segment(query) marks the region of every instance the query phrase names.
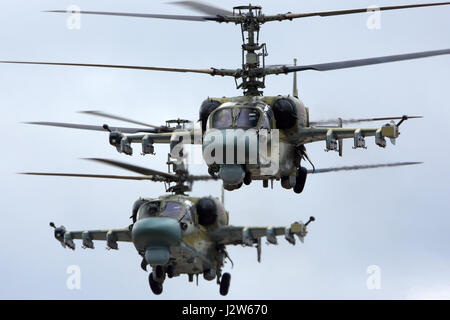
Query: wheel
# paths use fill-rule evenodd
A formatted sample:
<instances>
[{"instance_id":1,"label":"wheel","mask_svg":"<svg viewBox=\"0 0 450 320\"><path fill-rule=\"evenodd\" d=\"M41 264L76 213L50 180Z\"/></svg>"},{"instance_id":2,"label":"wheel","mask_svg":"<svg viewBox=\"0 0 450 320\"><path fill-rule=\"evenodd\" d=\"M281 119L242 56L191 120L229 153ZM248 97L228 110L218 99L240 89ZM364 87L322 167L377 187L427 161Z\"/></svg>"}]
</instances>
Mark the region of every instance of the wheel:
<instances>
[{"instance_id":1,"label":"wheel","mask_svg":"<svg viewBox=\"0 0 450 320\"><path fill-rule=\"evenodd\" d=\"M306 181L307 173L307 169L303 167L300 167L297 172L296 181L294 188L294 192L298 194L299 194L303 191Z\"/></svg>"},{"instance_id":2,"label":"wheel","mask_svg":"<svg viewBox=\"0 0 450 320\"><path fill-rule=\"evenodd\" d=\"M167 268L166 272L168 277L168 278L172 278L174 274L173 267L174 266L170 265Z\"/></svg>"},{"instance_id":3,"label":"wheel","mask_svg":"<svg viewBox=\"0 0 450 320\"><path fill-rule=\"evenodd\" d=\"M228 293L231 279L231 275L228 273L224 273L222 276L220 283L220 293L222 296L226 296Z\"/></svg>"},{"instance_id":4,"label":"wheel","mask_svg":"<svg viewBox=\"0 0 450 320\"><path fill-rule=\"evenodd\" d=\"M263 186L264 188L268 188L268 180L266 179L267 180L263 180Z\"/></svg>"},{"instance_id":5,"label":"wheel","mask_svg":"<svg viewBox=\"0 0 450 320\"><path fill-rule=\"evenodd\" d=\"M248 171L245 175L244 179L243 181L245 185L250 185L252 181L252 178L250 173Z\"/></svg>"},{"instance_id":6,"label":"wheel","mask_svg":"<svg viewBox=\"0 0 450 320\"><path fill-rule=\"evenodd\" d=\"M152 291L155 295L157 295L161 294L163 290L163 286L162 283L160 283L154 280L153 277L153 273L150 273L149 278L149 284Z\"/></svg>"}]
</instances>

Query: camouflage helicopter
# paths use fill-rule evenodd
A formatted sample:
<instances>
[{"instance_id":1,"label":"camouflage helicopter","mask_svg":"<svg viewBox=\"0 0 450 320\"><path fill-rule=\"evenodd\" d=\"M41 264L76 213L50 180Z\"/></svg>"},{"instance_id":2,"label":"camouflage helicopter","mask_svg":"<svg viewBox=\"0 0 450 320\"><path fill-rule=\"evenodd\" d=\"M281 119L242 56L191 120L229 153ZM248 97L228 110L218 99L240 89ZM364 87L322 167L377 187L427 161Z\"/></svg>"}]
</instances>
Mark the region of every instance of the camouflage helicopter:
<instances>
[{"instance_id":1,"label":"camouflage helicopter","mask_svg":"<svg viewBox=\"0 0 450 320\"><path fill-rule=\"evenodd\" d=\"M257 246L258 262L261 262L261 240L264 236L269 244L277 244L277 236L284 236L289 243L295 245L297 236L302 242L307 233L307 227L314 217L307 222L296 222L287 227L241 227L229 225L229 214L222 201L214 197L190 197L185 193L191 190L194 181L204 181L216 179L208 175L204 176L190 175L183 164L178 161L168 161L169 168L173 165L173 171L168 173L107 159L92 158L91 160L129 170L140 175L133 176L115 175L29 172L24 174L33 175L98 178L153 181L168 183L167 194L154 198L139 198L133 205L131 218L133 223L125 228L106 230L69 231L63 226L58 227L51 221L50 226L54 228L54 235L64 248L75 249L74 239L82 240L82 247L94 249L94 240L106 240L107 249L118 250L118 242L132 242L142 259L141 268L146 271L149 264L152 269L149 278L149 284L153 293L157 295L162 293L165 279L187 274L190 282L201 273L208 282L216 279L220 287L220 295L228 294L231 277L229 273L222 271L226 259L231 260L226 250L227 245Z\"/></svg>"},{"instance_id":2,"label":"camouflage helicopter","mask_svg":"<svg viewBox=\"0 0 450 320\"><path fill-rule=\"evenodd\" d=\"M288 64L282 65L266 65L267 48L265 43L260 43L260 28L265 23L311 17L325 17L367 12L371 10L366 8L304 13L293 13L264 15L260 6L247 5L234 7L231 11L195 1L182 1L176 3L203 12L201 16L88 11L73 12L83 14L166 19L226 23L233 23L241 27L242 45L242 67L234 69L213 68L202 69L123 65L24 61L0 61L6 63L55 65L130 69L207 74L213 76L234 77L237 89L243 89L243 96L218 98L207 98L201 105L199 113L201 129L187 128L193 124L179 119L176 127L153 125L97 111L89 111L89 114L133 122L150 128L111 128L107 125L101 126L51 122L33 122L33 124L47 125L92 130L109 130L109 142L120 152L131 155L133 142L142 144L142 154L154 153L154 144L161 143L169 144L173 157L181 157L180 145L191 144L202 144L204 158L211 176L222 179L226 190L233 190L249 184L254 180L262 180L265 188L269 181L280 180L283 187L300 194L304 188L308 171L301 163L306 159L315 169L306 151L306 144L321 141L325 142L325 151L337 151L342 157L343 149L343 139L353 139L353 148L366 148L365 137L374 136L376 145L385 149L387 137L394 144L399 135L399 127L405 120L419 116L390 117L324 121L310 121L310 111L299 98L296 73L306 71L327 71L450 54L450 49L421 52L355 60L305 65ZM293 95L264 96L262 90L265 86L265 76L294 73ZM448 5L450 2L380 7L375 9L381 11ZM367 122L372 121L391 121L379 128L343 128L344 124ZM236 153L236 141L240 141L244 146L241 156ZM48 12L73 13L65 10L54 10ZM249 156L251 150L256 149L256 157ZM267 152L262 152L264 145ZM272 171L274 162L277 166Z\"/></svg>"},{"instance_id":3,"label":"camouflage helicopter","mask_svg":"<svg viewBox=\"0 0 450 320\"><path fill-rule=\"evenodd\" d=\"M243 227L229 225L229 213L224 206L224 194L221 200L212 196L202 197L190 197L185 193L191 191L194 181L218 180L212 176L190 175L184 164L177 159L171 161L169 153L168 172L164 172L109 159L95 158L87 159L130 171L139 174L135 176L95 174L42 172L26 172L21 174L41 176L75 177L165 182L167 194L154 198L140 198L134 202L131 215L132 223L127 227L119 229L99 230L67 231L64 226L57 227L52 221L49 225L54 228L54 235L64 248L75 250L74 240L82 240L82 248L94 249L94 240L106 241L107 249L118 250L118 242L132 242L142 259L141 268L146 271L149 264L152 269L149 278L149 285L154 294L161 294L165 277L172 278L186 273L190 282L201 273L207 281L216 280L220 287L220 295L228 294L231 277L229 273L221 273L227 258L233 264L226 250L226 245L239 245L257 248L257 260L261 263L261 241L264 236L268 244L278 244L277 237L282 235L292 245L296 244L295 235L302 243L307 233L307 225L316 219L311 216L306 223L296 222L287 227ZM330 172L400 166L418 164L411 162L342 167L317 169L313 174Z\"/></svg>"}]
</instances>

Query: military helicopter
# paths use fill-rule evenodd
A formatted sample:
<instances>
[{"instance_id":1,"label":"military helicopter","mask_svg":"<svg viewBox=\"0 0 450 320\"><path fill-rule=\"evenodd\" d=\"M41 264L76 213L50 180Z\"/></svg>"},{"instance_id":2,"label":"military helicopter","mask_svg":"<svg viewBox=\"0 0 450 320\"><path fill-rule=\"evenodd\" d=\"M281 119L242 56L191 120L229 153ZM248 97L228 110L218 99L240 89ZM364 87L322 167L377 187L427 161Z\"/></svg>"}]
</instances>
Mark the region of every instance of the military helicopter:
<instances>
[{"instance_id":1,"label":"military helicopter","mask_svg":"<svg viewBox=\"0 0 450 320\"><path fill-rule=\"evenodd\" d=\"M123 65L25 61L0 61L6 63L53 65L132 69L205 74L235 78L237 89L243 89L243 96L218 98L206 98L199 110L200 130L186 129L187 121L181 119L176 128L143 124L151 129L133 128L111 128L107 125L97 126L50 122L32 122L36 124L94 130L105 130L110 132L109 142L120 152L132 155L131 143L142 143L142 154L153 154L155 142L170 144L171 154L175 157L182 157L181 144L202 144L204 158L210 175L222 179L226 190L233 190L249 184L254 180L262 180L265 188L269 181L280 180L283 187L300 194L304 188L308 171L301 163L306 160L315 168L306 151L306 144L319 141L325 141L325 151L336 151L343 156L343 139L353 139L353 148L366 148L365 137L374 136L376 145L385 149L387 137L394 144L399 135L399 127L406 120L421 116L410 116L355 119L339 119L331 121L310 121L310 111L299 98L296 73L309 70L318 71L327 71L450 54L450 49L439 50L318 64L304 65L289 64L279 65L266 65L267 48L265 43L259 42L261 28L264 23L319 16L324 17L368 12L368 8L317 12L264 15L260 6L247 5L234 7L232 11L196 1L183 1L175 3L203 12L201 16L89 11L82 11L73 13L149 18L226 23L233 23L241 27L242 45L242 67L234 69L213 68L202 69ZM294 73L293 95L263 96L266 76ZM375 9L381 11L448 5L450 2L380 7ZM344 128L343 124L390 120L390 122L378 128ZM97 111L91 114L142 124L143 123ZM244 145L243 150L236 147L236 140ZM51 10L57 13L72 13L65 10ZM256 148L256 157L248 156ZM240 154L235 154L235 149L241 150Z\"/></svg>"},{"instance_id":2,"label":"military helicopter","mask_svg":"<svg viewBox=\"0 0 450 320\"><path fill-rule=\"evenodd\" d=\"M134 203L131 216L132 224L122 229L75 231L69 231L63 226L58 227L51 221L50 226L54 228L54 235L64 248L75 249L74 239L81 239L83 248L94 249L94 240L106 240L107 249L118 250L118 242L132 242L142 259L141 268L146 271L149 264L152 269L149 278L149 284L153 293L157 295L162 293L165 277L172 278L186 273L190 282L201 273L208 282L216 279L220 287L220 295L228 294L231 277L229 273L221 273L226 259L231 260L226 250L227 245L257 246L258 262L261 262L261 238L266 237L267 243L277 244L277 236L284 236L289 243L295 245L297 236L302 242L307 233L307 225L315 219L312 216L307 223L296 222L287 227L241 227L229 225L229 214L222 201L214 197L190 197L185 193L191 190L194 181L204 181L216 179L208 175L204 176L190 175L183 164L178 161L168 161L169 173L141 167L118 161L106 159L92 158L92 160L132 171L141 174L134 176L30 172L23 174L34 175L139 180L163 182L170 186L166 189L167 194L154 198L140 198ZM170 172L171 165L174 172Z\"/></svg>"},{"instance_id":3,"label":"military helicopter","mask_svg":"<svg viewBox=\"0 0 450 320\"><path fill-rule=\"evenodd\" d=\"M130 171L140 175L121 175L41 172L24 172L25 175L94 178L164 182L167 194L154 198L140 198L134 202L131 216L132 222L129 226L120 229L69 231L63 226L56 227L52 221L50 225L54 230L54 235L64 248L75 250L74 240L82 240L82 248L94 249L94 240L106 241L107 249L118 250L118 242L132 242L142 259L141 268L146 271L149 264L152 269L149 278L149 284L153 294L161 295L165 279L187 274L190 283L201 274L208 281L216 280L220 287L220 295L228 294L231 277L229 273L221 273L227 258L233 264L226 250L226 245L239 245L257 248L257 260L261 263L261 240L265 237L268 244L278 244L277 237L282 235L292 245L296 244L295 235L302 243L307 233L307 225L316 219L312 217L305 223L298 221L286 227L245 227L229 225L229 212L225 209L223 192L221 200L212 196L202 197L190 197L186 193L191 191L194 181L209 181L218 179L209 175L190 175L183 162L178 159L172 159L169 154L167 163L169 172L164 172L110 159L96 158L88 158L87 160L98 162ZM419 164L414 162L403 162L360 166L325 168L315 170L314 174L330 172L401 166Z\"/></svg>"}]
</instances>

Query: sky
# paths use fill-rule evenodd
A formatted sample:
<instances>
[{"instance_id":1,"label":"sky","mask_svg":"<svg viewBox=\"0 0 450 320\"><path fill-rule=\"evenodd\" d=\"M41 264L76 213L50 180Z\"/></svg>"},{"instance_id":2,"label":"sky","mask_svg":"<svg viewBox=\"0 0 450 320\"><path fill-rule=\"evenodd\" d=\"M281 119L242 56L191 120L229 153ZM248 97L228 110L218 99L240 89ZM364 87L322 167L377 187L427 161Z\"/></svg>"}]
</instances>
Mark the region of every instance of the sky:
<instances>
[{"instance_id":1,"label":"sky","mask_svg":"<svg viewBox=\"0 0 450 320\"><path fill-rule=\"evenodd\" d=\"M235 266L226 263L224 270L232 274L229 299L393 299L450 298L450 253L449 150L447 146L450 91L450 56L432 58L321 73L305 72L299 75L300 97L310 109L311 120L341 118L423 115L423 119L406 121L396 145L381 149L368 137L368 150L353 150L351 141L344 142L344 157L324 152L325 142L308 145L308 152L317 167L405 161L424 161L423 165L352 172L330 173L308 177L305 190L300 196L276 183L273 189L263 189L260 181L225 194L225 202L233 225L286 225L315 215L304 244L299 243L294 247L282 239L278 246L263 246L262 262L258 265L255 248L228 247ZM105 120L77 113L82 110L100 110L156 124L178 117L197 120L200 103L207 97L236 96L241 94L230 79L211 76L128 70L13 65L0 65L0 93L2 154L0 158L2 231L0 235L0 299L221 299L217 284L200 279L197 287L183 276L165 281L163 294L154 297L148 285L147 274L140 269L140 258L132 244L120 243L118 251L107 251L103 242L96 242L96 250L64 250L54 238L48 223L52 221L71 230L124 227L129 224L132 204L139 196L154 197L164 193L163 186L150 182L23 176L15 173L26 171L41 171L122 174L127 172L79 159L87 157L104 157L164 170L168 146L156 146L156 156L122 155L107 143L107 133L25 125L25 121L57 121L102 125ZM95 16L82 16L80 29L68 30L66 15L41 12L76 5L82 9L144 13L196 14L188 9L157 1L115 0L46 1L4 0L0 2L0 60L30 60L200 68L239 67L241 62L240 33L238 26L212 23ZM261 39L268 47L267 64L289 63L297 57L299 65L450 48L450 7L436 7L382 13L380 29L368 29L368 14L268 23L262 27ZM304 12L389 5L391 1L305 1L258 1L265 13ZM292 75L267 78L265 95L290 94L292 89ZM220 195L221 185L216 182L195 183L192 196ZM66 286L68 266L79 266L81 273L80 289L71 290ZM214 1L225 9L244 3L236 1ZM191 165L191 173L206 174L206 165ZM379 286L368 286L374 275L375 269ZM110 120L109 125L125 125ZM412 0L397 3L421 3Z\"/></svg>"}]
</instances>

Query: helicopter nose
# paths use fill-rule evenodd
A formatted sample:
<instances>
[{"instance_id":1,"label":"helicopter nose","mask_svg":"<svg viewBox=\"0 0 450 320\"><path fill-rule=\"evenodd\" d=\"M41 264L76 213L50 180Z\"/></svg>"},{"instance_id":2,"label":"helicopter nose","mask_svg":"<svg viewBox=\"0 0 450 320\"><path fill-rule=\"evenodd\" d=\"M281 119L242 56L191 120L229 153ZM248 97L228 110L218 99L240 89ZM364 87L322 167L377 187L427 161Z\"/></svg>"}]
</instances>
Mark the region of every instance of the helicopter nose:
<instances>
[{"instance_id":1,"label":"helicopter nose","mask_svg":"<svg viewBox=\"0 0 450 320\"><path fill-rule=\"evenodd\" d=\"M149 264L163 265L167 263L170 257L170 253L169 249L171 246L179 244L181 240L181 229L179 223L175 219L163 217L155 217L153 218L146 218L138 221L133 225L132 234L132 240L135 246L138 251L145 251L145 258Z\"/></svg>"},{"instance_id":2,"label":"helicopter nose","mask_svg":"<svg viewBox=\"0 0 450 320\"><path fill-rule=\"evenodd\" d=\"M259 148L258 141L258 135L255 130L245 130L237 128L239 129L224 129L220 130L216 129L211 129L206 132L203 141L203 158L208 165L216 163L216 164L235 165L258 164L258 152Z\"/></svg>"}]
</instances>

